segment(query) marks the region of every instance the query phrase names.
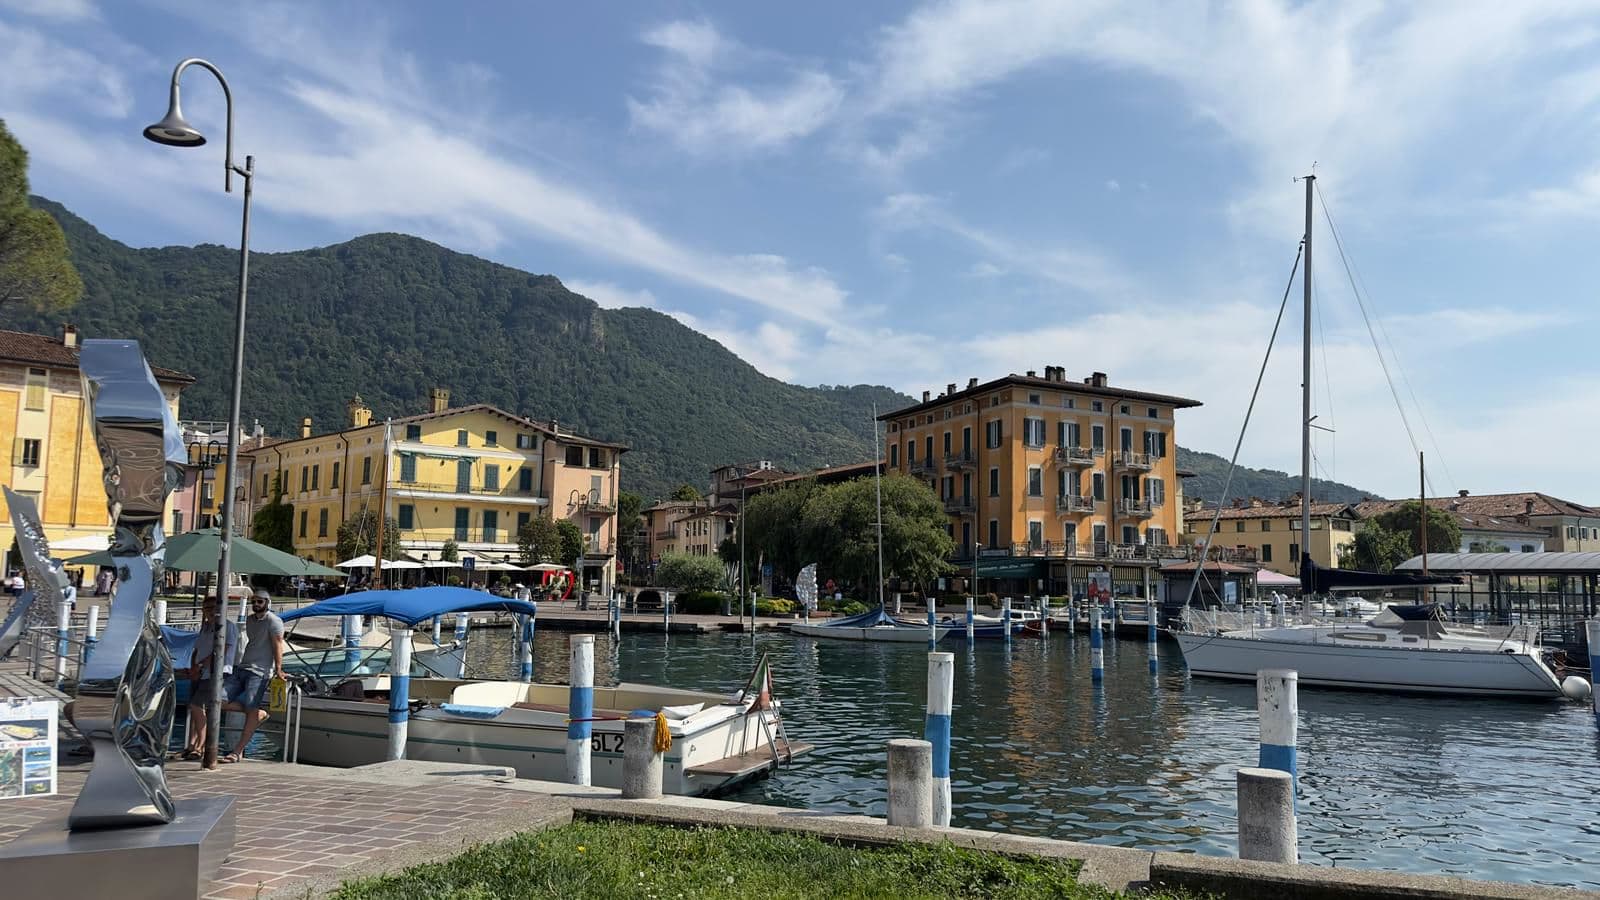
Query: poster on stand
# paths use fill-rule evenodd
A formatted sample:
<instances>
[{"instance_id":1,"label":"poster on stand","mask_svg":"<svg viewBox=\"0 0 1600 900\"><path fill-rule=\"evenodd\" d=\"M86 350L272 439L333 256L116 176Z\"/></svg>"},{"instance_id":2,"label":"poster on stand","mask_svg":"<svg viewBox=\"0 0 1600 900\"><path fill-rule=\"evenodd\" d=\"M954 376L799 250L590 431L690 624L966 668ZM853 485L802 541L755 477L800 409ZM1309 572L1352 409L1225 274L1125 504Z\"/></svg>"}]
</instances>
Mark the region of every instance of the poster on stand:
<instances>
[{"instance_id":1,"label":"poster on stand","mask_svg":"<svg viewBox=\"0 0 1600 900\"><path fill-rule=\"evenodd\" d=\"M52 699L22 698L0 699L0 800L22 797L46 796L57 793L57 761L56 756L59 701Z\"/></svg>"}]
</instances>

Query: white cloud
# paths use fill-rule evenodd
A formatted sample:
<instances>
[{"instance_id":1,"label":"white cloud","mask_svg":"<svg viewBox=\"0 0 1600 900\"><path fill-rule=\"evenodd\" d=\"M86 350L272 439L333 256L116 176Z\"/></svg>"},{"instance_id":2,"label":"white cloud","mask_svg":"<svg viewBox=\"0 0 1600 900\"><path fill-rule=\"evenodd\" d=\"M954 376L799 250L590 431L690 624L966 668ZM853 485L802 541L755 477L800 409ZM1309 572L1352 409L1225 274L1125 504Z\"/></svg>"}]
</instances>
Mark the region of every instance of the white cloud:
<instances>
[{"instance_id":1,"label":"white cloud","mask_svg":"<svg viewBox=\"0 0 1600 900\"><path fill-rule=\"evenodd\" d=\"M1576 176L1569 184L1563 186L1540 188L1530 191L1513 205L1515 209L1507 210L1511 215L1524 214L1539 217L1576 217L1591 218L1600 217L1600 165Z\"/></svg>"},{"instance_id":2,"label":"white cloud","mask_svg":"<svg viewBox=\"0 0 1600 900\"><path fill-rule=\"evenodd\" d=\"M594 301L603 308L615 308L636 307L657 308L658 300L649 289L629 290L611 282L574 279L563 279L564 285L570 290Z\"/></svg>"},{"instance_id":3,"label":"white cloud","mask_svg":"<svg viewBox=\"0 0 1600 900\"><path fill-rule=\"evenodd\" d=\"M1105 183L1105 190L1112 192L1118 192L1122 189L1120 183L1115 179L1108 179Z\"/></svg>"},{"instance_id":4,"label":"white cloud","mask_svg":"<svg viewBox=\"0 0 1600 900\"><path fill-rule=\"evenodd\" d=\"M987 261L979 261L972 266L968 271L969 275L976 278L994 278L1005 274L1006 270Z\"/></svg>"},{"instance_id":5,"label":"white cloud","mask_svg":"<svg viewBox=\"0 0 1600 900\"><path fill-rule=\"evenodd\" d=\"M0 68L0 109L16 111L42 100L65 100L99 117L122 117L130 112L131 97L121 71L95 53L55 40L34 29L0 22L0 57L6 61Z\"/></svg>"},{"instance_id":6,"label":"white cloud","mask_svg":"<svg viewBox=\"0 0 1600 900\"><path fill-rule=\"evenodd\" d=\"M630 97L627 103L633 125L666 136L684 150L697 155L730 155L775 148L812 133L830 118L843 98L843 89L831 76L815 68L799 68L786 74L780 82L758 88L716 83L717 70L742 54L740 47L703 22L670 22L643 35L644 42L667 52L650 96L643 100Z\"/></svg>"},{"instance_id":7,"label":"white cloud","mask_svg":"<svg viewBox=\"0 0 1600 900\"><path fill-rule=\"evenodd\" d=\"M101 16L96 6L89 0L0 0L0 6L25 15L61 22L72 22L97 19Z\"/></svg>"}]
</instances>

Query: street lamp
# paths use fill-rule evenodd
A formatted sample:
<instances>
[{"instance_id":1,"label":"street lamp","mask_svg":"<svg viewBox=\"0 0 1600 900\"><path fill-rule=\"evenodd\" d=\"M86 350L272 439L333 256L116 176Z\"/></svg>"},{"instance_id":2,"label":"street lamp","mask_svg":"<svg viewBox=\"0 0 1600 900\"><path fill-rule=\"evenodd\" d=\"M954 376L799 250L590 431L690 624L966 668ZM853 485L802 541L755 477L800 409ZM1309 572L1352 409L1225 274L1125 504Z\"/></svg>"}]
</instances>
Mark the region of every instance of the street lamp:
<instances>
[{"instance_id":1,"label":"street lamp","mask_svg":"<svg viewBox=\"0 0 1600 900\"><path fill-rule=\"evenodd\" d=\"M233 159L233 108L230 88L220 70L210 62L197 58L186 58L175 67L170 84L169 110L161 121L146 128L143 133L150 141L174 147L197 147L206 143L206 138L183 118L180 106L180 78L189 65L199 66L214 75L222 88L226 103L225 157L225 192L231 193L233 176L238 173L244 180L240 254L226 454L227 483L223 490L230 495L237 476L238 447L247 297L249 218L253 181L253 157L246 156L243 168L236 166ZM213 647L222 648L221 630L227 619L228 586L231 564L234 504L231 495L223 504L217 584L217 615L213 623ZM215 691L207 701L207 737L203 765L209 769L216 769L221 728L221 691ZM213 656L213 685L220 688L224 678L225 653L215 652Z\"/></svg>"}]
</instances>

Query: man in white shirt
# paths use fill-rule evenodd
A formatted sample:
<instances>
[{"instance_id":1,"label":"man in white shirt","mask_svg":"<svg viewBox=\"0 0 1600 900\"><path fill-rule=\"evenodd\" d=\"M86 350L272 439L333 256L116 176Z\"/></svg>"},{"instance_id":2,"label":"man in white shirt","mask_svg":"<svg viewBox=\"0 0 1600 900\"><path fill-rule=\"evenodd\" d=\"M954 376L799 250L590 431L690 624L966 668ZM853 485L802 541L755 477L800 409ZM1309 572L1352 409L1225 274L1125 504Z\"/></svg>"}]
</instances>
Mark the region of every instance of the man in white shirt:
<instances>
[{"instance_id":1,"label":"man in white shirt","mask_svg":"<svg viewBox=\"0 0 1600 900\"><path fill-rule=\"evenodd\" d=\"M216 695L217 684L213 679L213 650L214 634L212 626L216 618L217 599L214 595L204 603L200 633L193 650L189 672L191 688L189 697L187 739L181 758L188 760L200 760L206 746L207 726L207 706ZM238 632L236 622L228 621L224 633L224 676L231 673L239 652Z\"/></svg>"}]
</instances>

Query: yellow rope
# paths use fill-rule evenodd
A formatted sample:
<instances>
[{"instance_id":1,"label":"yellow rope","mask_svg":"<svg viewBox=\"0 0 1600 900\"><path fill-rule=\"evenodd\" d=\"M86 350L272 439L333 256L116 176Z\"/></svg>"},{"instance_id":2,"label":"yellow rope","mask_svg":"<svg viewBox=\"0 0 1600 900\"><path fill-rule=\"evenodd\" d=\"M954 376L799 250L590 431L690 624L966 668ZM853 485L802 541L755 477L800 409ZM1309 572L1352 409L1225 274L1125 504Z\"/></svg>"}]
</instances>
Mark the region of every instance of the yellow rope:
<instances>
[{"instance_id":1,"label":"yellow rope","mask_svg":"<svg viewBox=\"0 0 1600 900\"><path fill-rule=\"evenodd\" d=\"M666 717L663 713L657 712L655 719L655 730L653 746L656 753L664 753L671 749L672 739Z\"/></svg>"}]
</instances>

